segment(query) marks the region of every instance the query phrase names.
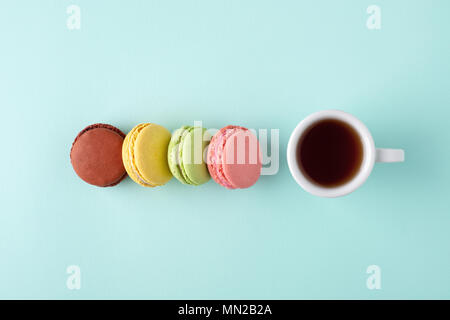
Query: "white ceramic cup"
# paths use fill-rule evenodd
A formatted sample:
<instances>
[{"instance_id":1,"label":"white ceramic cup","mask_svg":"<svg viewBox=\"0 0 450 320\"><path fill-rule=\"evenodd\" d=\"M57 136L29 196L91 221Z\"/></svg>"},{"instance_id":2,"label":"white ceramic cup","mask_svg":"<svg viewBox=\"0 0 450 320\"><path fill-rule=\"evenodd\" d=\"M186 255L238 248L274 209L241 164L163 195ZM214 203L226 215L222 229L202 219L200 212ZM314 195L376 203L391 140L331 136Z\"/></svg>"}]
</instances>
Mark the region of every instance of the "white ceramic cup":
<instances>
[{"instance_id":1,"label":"white ceramic cup","mask_svg":"<svg viewBox=\"0 0 450 320\"><path fill-rule=\"evenodd\" d=\"M302 188L313 195L324 197L336 197L343 196L352 192L358 188L366 181L372 170L375 162L400 162L404 161L404 151L400 149L383 149L375 148L374 142L372 136L366 126L359 120L351 114L338 110L325 110L311 114L297 125L290 137L287 149L287 160L290 171L293 177ZM349 181L336 187L324 187L317 184L308 179L302 172L297 161L297 150L299 142L306 129L310 128L314 123L325 119L334 119L342 121L354 128L359 135L363 146L363 157L359 172Z\"/></svg>"}]
</instances>

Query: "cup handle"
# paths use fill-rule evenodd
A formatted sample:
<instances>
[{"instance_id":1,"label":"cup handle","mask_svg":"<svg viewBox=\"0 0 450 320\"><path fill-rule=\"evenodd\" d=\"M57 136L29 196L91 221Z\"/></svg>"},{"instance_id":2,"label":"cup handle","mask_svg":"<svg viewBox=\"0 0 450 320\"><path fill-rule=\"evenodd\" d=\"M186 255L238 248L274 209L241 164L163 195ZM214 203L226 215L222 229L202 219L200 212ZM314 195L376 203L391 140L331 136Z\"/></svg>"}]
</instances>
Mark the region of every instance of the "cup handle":
<instances>
[{"instance_id":1,"label":"cup handle","mask_svg":"<svg viewBox=\"0 0 450 320\"><path fill-rule=\"evenodd\" d=\"M376 151L376 156L375 161L378 162L403 162L405 157L404 154L404 150L400 149L393 149L377 148Z\"/></svg>"}]
</instances>

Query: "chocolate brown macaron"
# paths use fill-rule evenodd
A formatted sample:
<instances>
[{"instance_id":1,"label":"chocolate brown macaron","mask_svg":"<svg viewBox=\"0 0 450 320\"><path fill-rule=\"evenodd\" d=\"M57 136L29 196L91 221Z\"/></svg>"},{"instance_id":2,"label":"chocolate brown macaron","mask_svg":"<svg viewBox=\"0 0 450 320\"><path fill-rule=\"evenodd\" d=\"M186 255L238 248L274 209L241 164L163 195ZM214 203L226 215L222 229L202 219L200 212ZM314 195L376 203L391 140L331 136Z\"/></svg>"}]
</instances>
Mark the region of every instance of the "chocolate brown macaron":
<instances>
[{"instance_id":1,"label":"chocolate brown macaron","mask_svg":"<svg viewBox=\"0 0 450 320\"><path fill-rule=\"evenodd\" d=\"M78 134L73 143L70 153L71 163L76 173L81 179L90 184L101 187L107 187L114 186L121 182L127 175L122 161L122 146L125 134L117 128L111 125L98 123L89 126L84 129Z\"/></svg>"}]
</instances>

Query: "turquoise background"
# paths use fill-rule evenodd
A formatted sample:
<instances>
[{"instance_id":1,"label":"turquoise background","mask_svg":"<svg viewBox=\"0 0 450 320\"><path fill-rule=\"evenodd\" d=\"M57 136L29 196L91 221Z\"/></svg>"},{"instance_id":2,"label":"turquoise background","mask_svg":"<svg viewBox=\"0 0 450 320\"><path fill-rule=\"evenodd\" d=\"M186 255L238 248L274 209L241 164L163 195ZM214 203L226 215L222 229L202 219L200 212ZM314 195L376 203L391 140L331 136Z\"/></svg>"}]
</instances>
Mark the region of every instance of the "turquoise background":
<instances>
[{"instance_id":1,"label":"turquoise background","mask_svg":"<svg viewBox=\"0 0 450 320\"><path fill-rule=\"evenodd\" d=\"M377 0L307 1L222 0L98 1L29 0L0 2L0 103L3 134L1 163L0 216L0 298L155 298L162 299L235 298L272 299L335 298L339 299L450 298L450 150L449 145L450 89L450 1ZM88 124L105 121L127 131L139 122L157 122L171 130L200 119L206 127L219 128L232 123L254 128L280 129L280 169L277 175L262 177L251 189L230 191L212 182L196 188L182 185L173 179L165 186L147 190L128 179L116 188L96 188L82 182L73 171L68 157L75 135ZM289 175L285 153L288 137L298 122L314 111L335 107L352 113L366 123L379 147L403 147L407 153L405 164L378 164L364 186L349 196L336 199L317 198L304 192ZM382 30L368 30L366 8L373 3L381 6ZM381 267L381 290L366 289L366 268L373 263ZM81 290L66 289L66 268L70 265L81 266ZM81 30L68 30L66 8L72 3L81 7Z\"/></svg>"}]
</instances>

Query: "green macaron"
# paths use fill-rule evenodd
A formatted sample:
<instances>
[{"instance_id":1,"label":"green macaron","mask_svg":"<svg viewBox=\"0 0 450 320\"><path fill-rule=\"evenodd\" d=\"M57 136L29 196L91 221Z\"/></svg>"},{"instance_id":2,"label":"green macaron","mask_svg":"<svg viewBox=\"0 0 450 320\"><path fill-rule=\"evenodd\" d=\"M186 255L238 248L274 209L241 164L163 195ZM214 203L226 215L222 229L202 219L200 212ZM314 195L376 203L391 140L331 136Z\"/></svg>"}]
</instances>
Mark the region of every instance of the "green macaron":
<instances>
[{"instance_id":1,"label":"green macaron","mask_svg":"<svg viewBox=\"0 0 450 320\"><path fill-rule=\"evenodd\" d=\"M183 126L175 131L173 134L168 147L168 160L169 168L175 178L184 184L193 185L200 185L210 180L210 175L204 159L204 153L209 143L211 136L205 128L188 126Z\"/></svg>"}]
</instances>

